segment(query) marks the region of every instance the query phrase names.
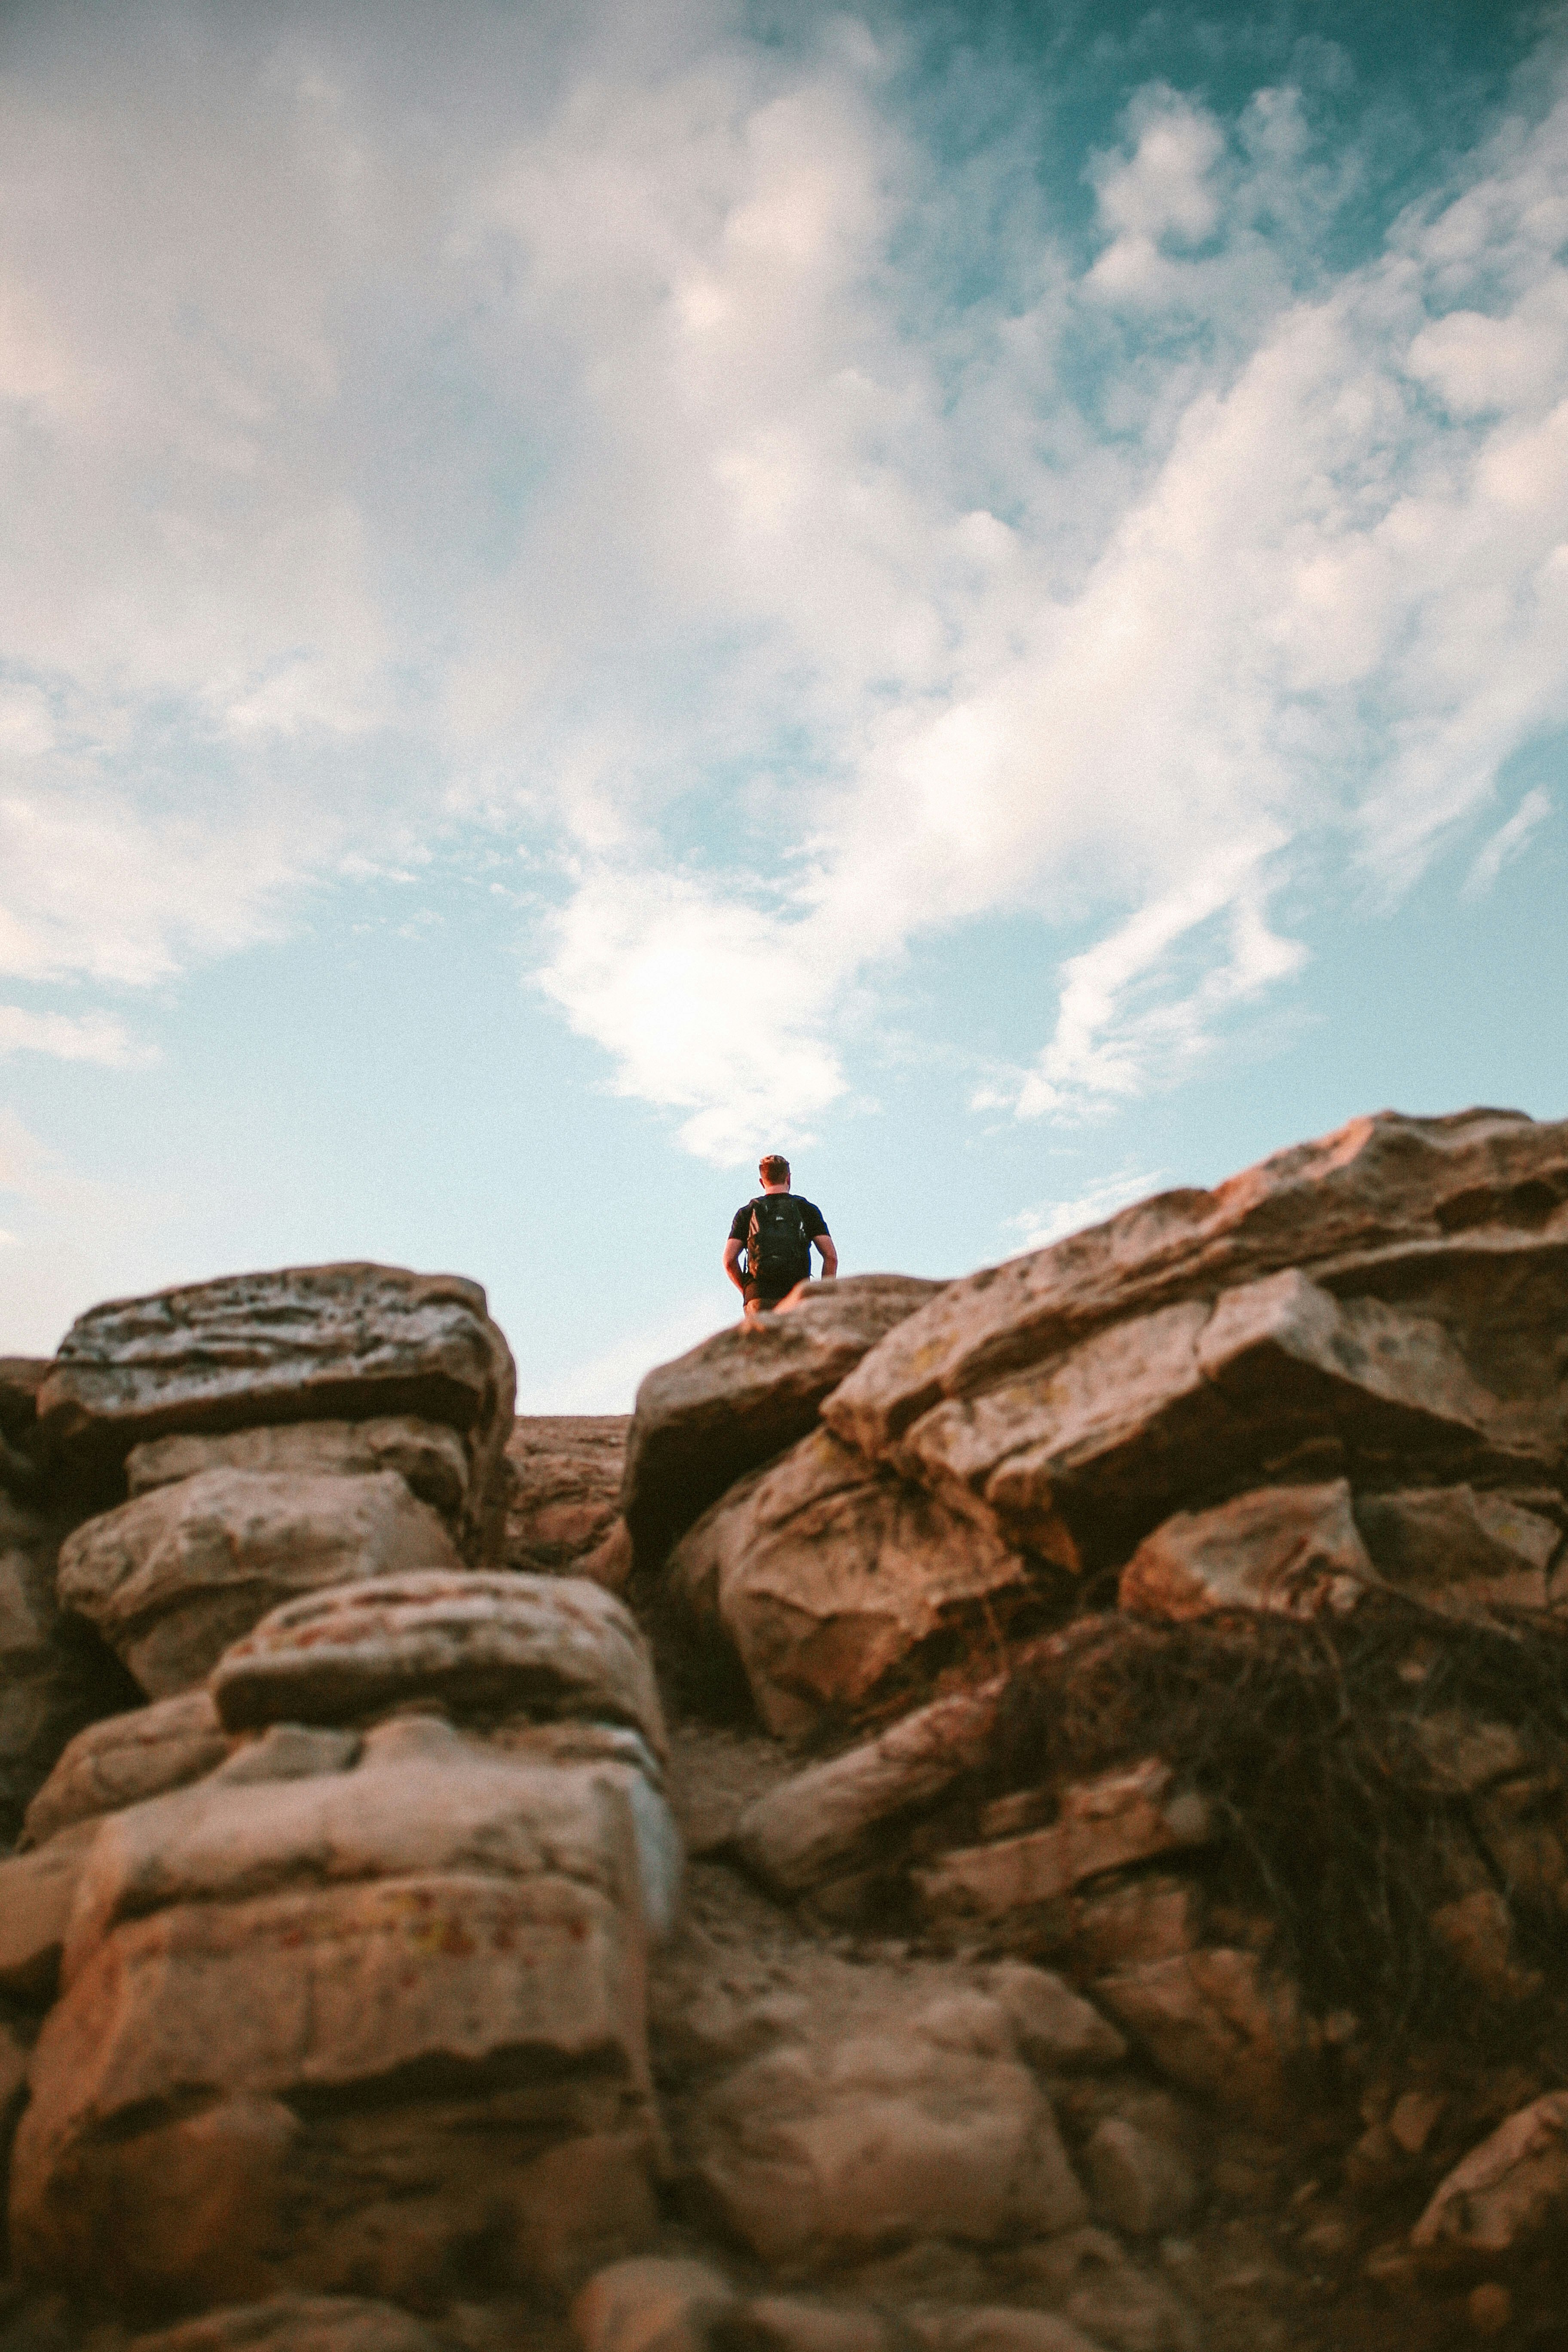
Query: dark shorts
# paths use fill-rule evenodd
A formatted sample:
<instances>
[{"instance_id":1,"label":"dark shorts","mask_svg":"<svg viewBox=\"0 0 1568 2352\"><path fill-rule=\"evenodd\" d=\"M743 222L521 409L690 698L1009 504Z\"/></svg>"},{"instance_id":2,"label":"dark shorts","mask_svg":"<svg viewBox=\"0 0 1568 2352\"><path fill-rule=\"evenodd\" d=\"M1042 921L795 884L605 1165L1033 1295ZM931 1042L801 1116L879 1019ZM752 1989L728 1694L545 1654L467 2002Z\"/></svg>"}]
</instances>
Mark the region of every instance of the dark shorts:
<instances>
[{"instance_id":1,"label":"dark shorts","mask_svg":"<svg viewBox=\"0 0 1568 2352\"><path fill-rule=\"evenodd\" d=\"M747 1307L754 1306L761 1311L771 1311L798 1286L792 1284L782 1291L763 1291L758 1285L748 1282L743 1288L743 1302Z\"/></svg>"}]
</instances>

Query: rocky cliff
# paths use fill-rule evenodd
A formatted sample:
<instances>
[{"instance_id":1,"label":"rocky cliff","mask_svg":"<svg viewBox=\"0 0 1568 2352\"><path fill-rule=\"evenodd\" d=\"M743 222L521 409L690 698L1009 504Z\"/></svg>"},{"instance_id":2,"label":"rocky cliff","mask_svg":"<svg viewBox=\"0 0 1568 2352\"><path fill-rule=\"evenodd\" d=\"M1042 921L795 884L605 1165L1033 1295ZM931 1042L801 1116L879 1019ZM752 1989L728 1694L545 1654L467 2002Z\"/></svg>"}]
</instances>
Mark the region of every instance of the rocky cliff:
<instances>
[{"instance_id":1,"label":"rocky cliff","mask_svg":"<svg viewBox=\"0 0 1568 2352\"><path fill-rule=\"evenodd\" d=\"M1445 1119L1368 1118L1205 1192L1168 1193L1047 1249L945 1286L875 1275L818 1286L648 1376L631 1420L514 1419L512 1359L475 1285L362 1265L239 1277L93 1310L47 1363L0 1360L0 2124L8 2211L0 2352L577 2347L584 2352L1113 2352L1557 2341L1568 2257L1568 1128L1480 1110Z\"/></svg>"}]
</instances>

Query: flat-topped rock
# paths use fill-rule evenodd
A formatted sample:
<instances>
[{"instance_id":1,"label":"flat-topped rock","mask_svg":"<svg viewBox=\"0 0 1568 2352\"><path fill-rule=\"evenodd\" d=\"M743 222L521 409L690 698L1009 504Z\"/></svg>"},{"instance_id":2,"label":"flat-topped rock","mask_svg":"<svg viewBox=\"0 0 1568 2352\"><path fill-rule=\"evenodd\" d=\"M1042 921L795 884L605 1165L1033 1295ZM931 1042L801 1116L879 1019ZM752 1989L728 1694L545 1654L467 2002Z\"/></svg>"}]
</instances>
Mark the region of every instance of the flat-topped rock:
<instances>
[{"instance_id":1,"label":"flat-topped rock","mask_svg":"<svg viewBox=\"0 0 1568 2352\"><path fill-rule=\"evenodd\" d=\"M503 1465L506 1523L504 1559L509 1568L536 1573L593 1573L584 1564L605 1545L617 1523L630 1415L528 1415L516 1418L506 1444Z\"/></svg>"},{"instance_id":2,"label":"flat-topped rock","mask_svg":"<svg viewBox=\"0 0 1568 2352\"><path fill-rule=\"evenodd\" d=\"M414 1700L437 1704L461 1718L497 1721L511 1717L574 1718L629 1726L662 1757L665 1730L646 1643L626 1606L588 1580L500 1573L457 1573L379 1578L315 1593L277 1610L220 1659L210 1684L221 1719L233 1730L276 1721L347 1723Z\"/></svg>"},{"instance_id":3,"label":"flat-topped rock","mask_svg":"<svg viewBox=\"0 0 1568 2352\"><path fill-rule=\"evenodd\" d=\"M626 1448L622 1508L640 1564L656 1568L674 1540L742 1475L792 1445L814 1427L820 1403L898 1323L940 1295L943 1285L894 1275L864 1275L806 1286L783 1311L722 1329L682 1357L648 1373L639 1388Z\"/></svg>"},{"instance_id":4,"label":"flat-topped rock","mask_svg":"<svg viewBox=\"0 0 1568 2352\"><path fill-rule=\"evenodd\" d=\"M1498 1358L1514 1357L1514 1378L1544 1376L1546 1349L1532 1373L1521 1343L1532 1328L1544 1334L1562 1320L1562 1241L1568 1233L1568 1122L1537 1123L1520 1113L1477 1108L1443 1118L1413 1118L1390 1111L1357 1119L1330 1136L1281 1151L1211 1191L1185 1189L1159 1195L1047 1248L956 1282L879 1343L839 1388L824 1417L841 1435L872 1456L884 1454L906 1427L945 1399L977 1395L1028 1367L1047 1362L1109 1325L1299 1266L1331 1288L1445 1307L1462 1321L1473 1312L1496 1318ZM1501 1362L1477 1368L1489 1385L1507 1385Z\"/></svg>"},{"instance_id":5,"label":"flat-topped rock","mask_svg":"<svg viewBox=\"0 0 1568 2352\"><path fill-rule=\"evenodd\" d=\"M266 1423L403 1416L447 1424L463 1435L468 1460L467 1546L476 1546L512 1416L516 1370L504 1337L488 1315L484 1290L473 1282L361 1262L229 1276L95 1307L74 1323L37 1397L39 1443L68 1463L120 1465L133 1446L172 1433L213 1433Z\"/></svg>"},{"instance_id":6,"label":"flat-topped rock","mask_svg":"<svg viewBox=\"0 0 1568 2352\"><path fill-rule=\"evenodd\" d=\"M693 1614L721 1623L741 1658L758 1711L770 1729L791 1736L854 1718L900 1685L921 1696L922 1656L983 1628L994 1641L999 1629L1039 1604L1029 1565L991 1529L950 1509L942 1500L868 1468L862 1458L825 1430L816 1430L777 1462L745 1479L682 1538L670 1560L669 1580Z\"/></svg>"},{"instance_id":7,"label":"flat-topped rock","mask_svg":"<svg viewBox=\"0 0 1568 2352\"><path fill-rule=\"evenodd\" d=\"M598 2262L635 2248L651 2227L655 2127L643 2027L643 1927L636 1834L623 1791L604 1769L531 1765L497 1754L438 1724L400 1721L372 1734L354 1769L262 1784L210 1780L109 1817L97 1827L66 1940L63 1995L43 2026L12 2164L12 2247L31 2275L70 2282L89 2273L108 2294L190 2303L345 2289L421 2302L447 2291L479 2229L500 2283L569 2285Z\"/></svg>"},{"instance_id":8,"label":"flat-topped rock","mask_svg":"<svg viewBox=\"0 0 1568 2352\"><path fill-rule=\"evenodd\" d=\"M58 1590L62 1601L89 1619L152 1697L168 1696L204 1679L226 1648L286 1598L314 1588L422 1570L458 1570L458 1554L441 1519L392 1471L348 1477L278 1475L218 1468L158 1489L88 1522L69 1538L59 1555Z\"/></svg>"},{"instance_id":9,"label":"flat-topped rock","mask_svg":"<svg viewBox=\"0 0 1568 2352\"><path fill-rule=\"evenodd\" d=\"M984 1508L1011 1538L1068 1567L1110 1564L1173 1509L1221 1499L1228 1486L1273 1484L1267 1468L1309 1450L1345 1469L1357 1484L1414 1483L1438 1465L1514 1480L1550 1476L1559 1455L1561 1406L1554 1395L1531 1415L1483 1389L1442 1323L1373 1299L1342 1300L1293 1269L1225 1292L1214 1305L1196 1299L1106 1328L1049 1364L983 1393L941 1403L907 1429L895 1450L898 1467L966 1509Z\"/></svg>"},{"instance_id":10,"label":"flat-topped rock","mask_svg":"<svg viewBox=\"0 0 1568 2352\"><path fill-rule=\"evenodd\" d=\"M363 1475L389 1470L402 1475L411 1491L451 1523L460 1523L467 1494L469 1465L462 1437L450 1426L407 1416L382 1416L360 1422L316 1421L267 1425L214 1434L177 1434L140 1444L126 1456L126 1479L131 1498L220 1467L274 1475Z\"/></svg>"},{"instance_id":11,"label":"flat-topped rock","mask_svg":"<svg viewBox=\"0 0 1568 2352\"><path fill-rule=\"evenodd\" d=\"M26 1833L29 1845L40 1845L70 1825L110 1812L202 1778L226 1760L233 1742L219 1721L210 1695L204 1686L89 1725L66 1746L52 1771L26 1809Z\"/></svg>"}]
</instances>

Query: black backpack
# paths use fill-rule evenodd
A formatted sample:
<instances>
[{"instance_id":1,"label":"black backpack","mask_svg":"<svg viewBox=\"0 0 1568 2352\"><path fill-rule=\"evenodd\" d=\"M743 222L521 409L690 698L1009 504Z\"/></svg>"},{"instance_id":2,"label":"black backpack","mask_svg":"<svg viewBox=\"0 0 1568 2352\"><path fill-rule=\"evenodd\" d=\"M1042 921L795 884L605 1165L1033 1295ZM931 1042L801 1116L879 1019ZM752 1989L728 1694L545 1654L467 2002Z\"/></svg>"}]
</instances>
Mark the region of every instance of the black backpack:
<instances>
[{"instance_id":1,"label":"black backpack","mask_svg":"<svg viewBox=\"0 0 1568 2352\"><path fill-rule=\"evenodd\" d=\"M791 1194L763 1195L752 1201L746 1248L749 1279L769 1295L780 1296L810 1275L810 1245L802 1205Z\"/></svg>"}]
</instances>

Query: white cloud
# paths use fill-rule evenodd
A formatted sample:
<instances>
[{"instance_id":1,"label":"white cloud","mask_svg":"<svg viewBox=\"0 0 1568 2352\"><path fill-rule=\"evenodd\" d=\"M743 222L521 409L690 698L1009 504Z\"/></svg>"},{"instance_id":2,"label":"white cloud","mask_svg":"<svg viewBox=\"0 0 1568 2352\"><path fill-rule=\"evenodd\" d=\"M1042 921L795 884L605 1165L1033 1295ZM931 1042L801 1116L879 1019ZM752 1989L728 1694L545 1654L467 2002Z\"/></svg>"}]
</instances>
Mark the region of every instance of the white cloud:
<instances>
[{"instance_id":1,"label":"white cloud","mask_svg":"<svg viewBox=\"0 0 1568 2352\"><path fill-rule=\"evenodd\" d=\"M1079 1195L1064 1201L1045 1200L1007 1221L1007 1231L1019 1234L1024 1250L1040 1249L1110 1216L1120 1209L1151 1194L1163 1180L1162 1171L1141 1171L1129 1166L1087 1187Z\"/></svg>"},{"instance_id":2,"label":"white cloud","mask_svg":"<svg viewBox=\"0 0 1568 2352\"><path fill-rule=\"evenodd\" d=\"M1528 792L1512 815L1491 835L1473 861L1461 893L1469 899L1482 897L1492 887L1504 866L1519 856L1552 812L1551 797L1544 790L1537 788Z\"/></svg>"},{"instance_id":3,"label":"white cloud","mask_svg":"<svg viewBox=\"0 0 1568 2352\"><path fill-rule=\"evenodd\" d=\"M35 1051L68 1062L79 1061L127 1069L146 1066L159 1059L157 1048L135 1038L117 1017L99 1013L74 1016L55 1013L39 1013L0 1003L0 1056L17 1051Z\"/></svg>"},{"instance_id":4,"label":"white cloud","mask_svg":"<svg viewBox=\"0 0 1568 2352\"><path fill-rule=\"evenodd\" d=\"M1009 1090L1019 1112L1065 1114L1167 1082L1302 961L1268 913L1307 863L1394 895L1487 806L1504 761L1568 714L1567 104L1544 47L1512 117L1361 267L1331 279L1317 257L1356 159L1321 152L1292 89L1259 90L1233 118L1152 83L1092 169L1099 252L1086 259L1038 197L1024 131L951 168L890 37L804 15L794 47L750 42L718 0L668 9L387 10L374 67L332 18L286 38L248 15L149 14L66 39L40 21L0 93L8 184L27 192L0 220L0 971L144 986L277 929L315 877L358 865L412 871L436 835L475 823L525 839L556 895L540 981L626 1092L669 1109L692 1150L735 1161L826 1117L854 1090L845 1006L922 937L999 911L1100 932L1063 965L1055 1032Z\"/></svg>"}]
</instances>

